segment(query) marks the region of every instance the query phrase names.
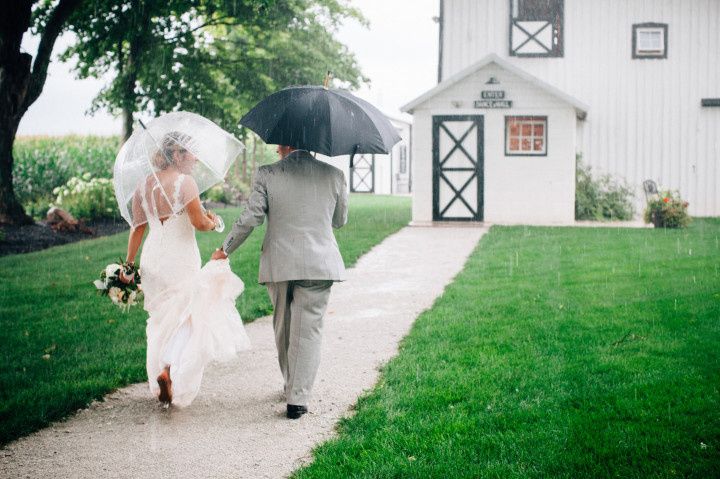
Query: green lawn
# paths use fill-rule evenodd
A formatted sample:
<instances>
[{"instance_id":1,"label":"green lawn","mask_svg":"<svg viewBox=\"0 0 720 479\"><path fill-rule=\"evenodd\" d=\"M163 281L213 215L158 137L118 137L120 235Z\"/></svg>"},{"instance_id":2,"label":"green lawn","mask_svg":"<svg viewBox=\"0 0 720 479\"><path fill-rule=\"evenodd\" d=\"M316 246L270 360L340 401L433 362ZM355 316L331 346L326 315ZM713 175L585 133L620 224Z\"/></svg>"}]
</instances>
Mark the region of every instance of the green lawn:
<instances>
[{"instance_id":1,"label":"green lawn","mask_svg":"<svg viewBox=\"0 0 720 479\"><path fill-rule=\"evenodd\" d=\"M376 388L358 402L356 415L340 424L339 437L317 448L314 463L296 472L295 478L482 478L719 477L720 466L720 219L698 219L686 230L494 227L482 240L463 271L431 309L420 316L401 346L400 355L386 365Z\"/></svg>"},{"instance_id":2,"label":"green lawn","mask_svg":"<svg viewBox=\"0 0 720 479\"><path fill-rule=\"evenodd\" d=\"M126 255L127 232L119 235L74 243L34 253L0 258L0 360L3 366L0 370L0 445L61 418L118 387L145 380L145 312L138 306L125 315L106 298L98 296L92 284L106 264ZM387 236L407 224L410 218L410 198L352 195L350 199L349 223L335 233L346 265L351 267L358 258ZM263 228L256 231L231 257L232 268L245 282L246 290L237 302L243 319L249 321L272 312L265 288L256 283ZM213 249L220 245L225 235L215 233L197 233L203 261L209 259ZM228 225L237 217L239 209L227 209L218 211Z\"/></svg>"}]
</instances>

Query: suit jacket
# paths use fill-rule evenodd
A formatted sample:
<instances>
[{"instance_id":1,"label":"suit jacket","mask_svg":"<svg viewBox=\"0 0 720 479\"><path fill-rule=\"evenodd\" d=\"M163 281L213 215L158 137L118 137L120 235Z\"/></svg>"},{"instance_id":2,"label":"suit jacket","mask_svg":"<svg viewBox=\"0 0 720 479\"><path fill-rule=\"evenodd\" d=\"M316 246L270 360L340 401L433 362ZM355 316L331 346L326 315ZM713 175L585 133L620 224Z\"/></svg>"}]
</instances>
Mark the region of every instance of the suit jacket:
<instances>
[{"instance_id":1,"label":"suit jacket","mask_svg":"<svg viewBox=\"0 0 720 479\"><path fill-rule=\"evenodd\" d=\"M259 167L254 179L252 191L246 208L234 224L223 245L224 253L229 254L245 241L255 227L262 224L267 215L268 225L262 247L259 274L259 283L299 280L328 280L341 281L345 279L345 268L332 229L342 227L347 221L347 191L344 173L335 167L314 159L308 151L296 150L274 164Z\"/></svg>"}]
</instances>

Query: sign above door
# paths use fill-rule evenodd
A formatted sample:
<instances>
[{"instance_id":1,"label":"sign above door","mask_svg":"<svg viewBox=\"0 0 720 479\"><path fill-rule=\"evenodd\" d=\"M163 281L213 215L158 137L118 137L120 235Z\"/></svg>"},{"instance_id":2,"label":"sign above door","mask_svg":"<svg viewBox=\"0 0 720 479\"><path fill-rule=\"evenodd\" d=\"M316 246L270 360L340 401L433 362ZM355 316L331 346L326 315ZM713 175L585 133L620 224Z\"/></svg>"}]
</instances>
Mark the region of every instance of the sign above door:
<instances>
[{"instance_id":1,"label":"sign above door","mask_svg":"<svg viewBox=\"0 0 720 479\"><path fill-rule=\"evenodd\" d=\"M512 108L512 101L505 99L505 91L501 90L484 90L480 92L482 99L474 101L474 108Z\"/></svg>"}]
</instances>

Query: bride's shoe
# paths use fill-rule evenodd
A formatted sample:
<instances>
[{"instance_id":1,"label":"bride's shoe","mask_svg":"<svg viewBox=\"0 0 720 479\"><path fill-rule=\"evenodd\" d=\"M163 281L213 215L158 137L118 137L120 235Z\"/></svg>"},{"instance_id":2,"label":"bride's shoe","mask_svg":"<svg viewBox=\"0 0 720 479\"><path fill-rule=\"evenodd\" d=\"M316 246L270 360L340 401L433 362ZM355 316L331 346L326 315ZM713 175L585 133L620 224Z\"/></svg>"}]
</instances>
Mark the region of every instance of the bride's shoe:
<instances>
[{"instance_id":1,"label":"bride's shoe","mask_svg":"<svg viewBox=\"0 0 720 479\"><path fill-rule=\"evenodd\" d=\"M172 401L172 383L169 372L169 368L165 368L156 379L160 388L160 392L158 397L159 401L166 404L170 404Z\"/></svg>"}]
</instances>

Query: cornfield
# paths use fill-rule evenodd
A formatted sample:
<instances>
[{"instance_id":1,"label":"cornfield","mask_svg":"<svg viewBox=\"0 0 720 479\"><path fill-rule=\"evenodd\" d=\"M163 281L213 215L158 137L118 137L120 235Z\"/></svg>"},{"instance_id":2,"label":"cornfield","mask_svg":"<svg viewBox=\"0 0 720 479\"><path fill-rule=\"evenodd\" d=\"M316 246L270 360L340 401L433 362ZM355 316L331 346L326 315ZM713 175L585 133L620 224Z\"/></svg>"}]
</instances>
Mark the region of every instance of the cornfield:
<instances>
[{"instance_id":1,"label":"cornfield","mask_svg":"<svg viewBox=\"0 0 720 479\"><path fill-rule=\"evenodd\" d=\"M63 185L71 178L88 173L94 178L111 178L113 163L121 143L119 137L80 136L48 137L21 137L16 140L14 150L15 165L13 171L13 183L16 194L28 213L34 216L42 216L54 198L53 189Z\"/></svg>"}]
</instances>

